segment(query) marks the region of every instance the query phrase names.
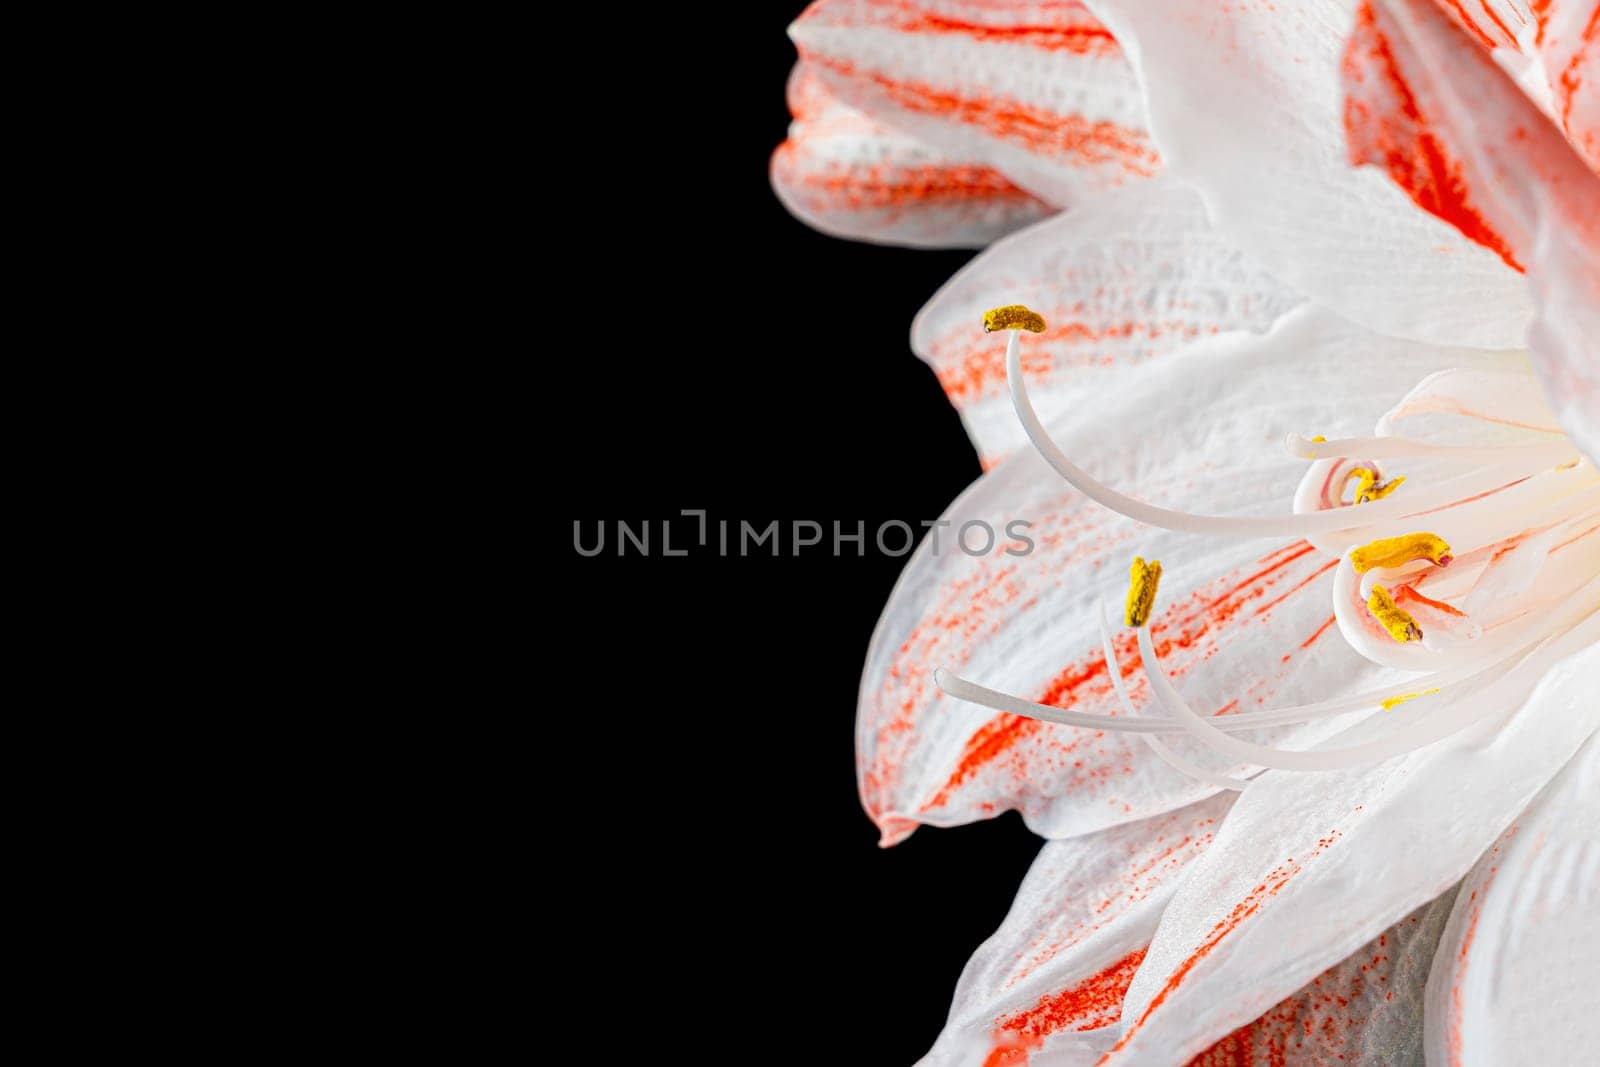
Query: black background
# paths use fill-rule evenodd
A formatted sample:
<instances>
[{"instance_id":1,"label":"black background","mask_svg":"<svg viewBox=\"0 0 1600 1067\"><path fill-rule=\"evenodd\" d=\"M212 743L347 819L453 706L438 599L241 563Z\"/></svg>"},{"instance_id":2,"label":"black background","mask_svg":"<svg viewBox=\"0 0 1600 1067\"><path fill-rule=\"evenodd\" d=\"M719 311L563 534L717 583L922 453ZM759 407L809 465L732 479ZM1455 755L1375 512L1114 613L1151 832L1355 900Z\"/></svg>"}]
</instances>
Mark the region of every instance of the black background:
<instances>
[{"instance_id":1,"label":"black background","mask_svg":"<svg viewBox=\"0 0 1600 1067\"><path fill-rule=\"evenodd\" d=\"M838 241L812 232L786 214L767 184L768 159L788 127L783 85L795 56L783 30L804 5L773 3L701 23L619 27L593 56L596 71L648 106L644 121L577 123L587 142L574 147L594 177L574 179L574 203L552 205L581 234L552 261L564 272L555 316L589 331L565 334L537 356L555 431L546 435L564 553L532 613L560 636L539 657L572 694L535 702L542 729L532 759L541 865L552 833L563 860L553 873L568 897L551 939L574 1018L600 1043L680 1041L703 1062L757 1062L778 1051L803 1062L911 1064L933 1043L966 957L999 924L1038 844L1014 815L955 830L920 829L908 842L884 851L856 796L853 737L856 689L870 633L904 561L877 554L731 558L638 556L582 558L571 548L572 522L661 522L684 508L707 508L713 520L855 522L932 520L980 471L962 425L906 339L913 314L969 253L906 251ZM554 948L569 933L577 951Z\"/></svg>"}]
</instances>

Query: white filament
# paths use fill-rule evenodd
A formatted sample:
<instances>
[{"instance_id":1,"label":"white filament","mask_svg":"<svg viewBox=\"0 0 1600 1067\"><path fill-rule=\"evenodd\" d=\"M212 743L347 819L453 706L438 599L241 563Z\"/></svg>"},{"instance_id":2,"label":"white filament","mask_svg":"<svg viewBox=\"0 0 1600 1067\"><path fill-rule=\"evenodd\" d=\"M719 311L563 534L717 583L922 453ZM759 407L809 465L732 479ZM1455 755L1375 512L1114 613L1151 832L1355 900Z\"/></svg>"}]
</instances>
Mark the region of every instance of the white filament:
<instances>
[{"instance_id":1,"label":"white filament","mask_svg":"<svg viewBox=\"0 0 1600 1067\"><path fill-rule=\"evenodd\" d=\"M1142 739L1160 759L1188 777L1232 791L1242 791L1249 783L1245 780L1214 773L1184 758L1154 734L1145 734ZM1114 649L1104 601L1097 603L1097 617L1102 643L1102 650L1116 696L1127 714L1131 716L1135 714L1133 706L1122 680L1120 663Z\"/></svg>"},{"instance_id":2,"label":"white filament","mask_svg":"<svg viewBox=\"0 0 1600 1067\"><path fill-rule=\"evenodd\" d=\"M1518 479L1546 465L1541 461L1523 460L1447 481L1422 492L1363 504L1356 508L1271 518L1202 516L1154 506L1111 489L1074 464L1047 433L1030 402L1021 368L1018 331L1012 331L1007 350L1007 374L1014 408L1031 442L1050 466L1070 484L1100 504L1147 525L1186 532L1233 537L1306 536L1368 526L1380 521L1400 518L1486 492Z\"/></svg>"},{"instance_id":3,"label":"white filament","mask_svg":"<svg viewBox=\"0 0 1600 1067\"><path fill-rule=\"evenodd\" d=\"M1212 772L1175 752L1159 735L1186 732L1233 763L1264 769L1325 772L1385 760L1419 749L1517 706L1551 664L1600 638L1600 543L1582 544L1598 525L1559 545L1559 538L1600 516L1600 480L1568 440L1491 448L1440 445L1392 436L1313 442L1291 433L1290 452L1308 459L1418 457L1494 464L1390 500L1274 518L1193 515L1145 503L1111 489L1075 465L1048 435L1032 406L1021 370L1018 332L1012 331L1007 348L1007 370L1013 406L1029 438L1048 464L1070 484L1100 504L1148 525L1194 533L1241 537L1375 534L1381 523L1392 533L1398 519L1429 517L1425 525L1453 544L1473 547L1471 565L1443 572L1421 562L1358 579L1346 551L1334 579L1335 615L1346 640L1364 657L1423 675L1384 690L1294 707L1226 716L1202 717L1185 701L1158 660L1148 626L1136 628L1143 665L1160 716L1138 716L1127 692L1102 601L1098 617L1105 666L1124 716L1076 712L1000 693L939 668L934 681L949 696L1001 711L1080 728L1140 734L1157 756L1182 773L1224 789L1242 790L1249 781ZM1395 642L1370 616L1363 603L1372 585L1408 579L1423 571L1419 584L1474 587L1467 608L1498 608L1496 618L1466 626L1447 641ZM1250 729L1299 723L1369 708L1402 697L1415 700L1395 729L1372 741L1348 747L1290 751L1247 742L1232 734ZM1486 550L1519 534L1532 539L1500 560ZM1550 562L1557 550L1580 545L1558 568Z\"/></svg>"},{"instance_id":4,"label":"white filament","mask_svg":"<svg viewBox=\"0 0 1600 1067\"><path fill-rule=\"evenodd\" d=\"M1590 581L1578 606L1565 612L1554 630L1570 624L1572 628L1555 636L1487 686L1460 683L1417 697L1405 724L1376 741L1344 748L1293 752L1255 744L1231 736L1188 708L1159 663L1146 628L1137 633L1146 673L1155 691L1162 697L1164 706L1201 741L1231 759L1272 768L1300 771L1332 771L1386 760L1429 745L1510 707L1514 707L1550 666L1600 637L1600 618L1594 596L1600 581Z\"/></svg>"}]
</instances>

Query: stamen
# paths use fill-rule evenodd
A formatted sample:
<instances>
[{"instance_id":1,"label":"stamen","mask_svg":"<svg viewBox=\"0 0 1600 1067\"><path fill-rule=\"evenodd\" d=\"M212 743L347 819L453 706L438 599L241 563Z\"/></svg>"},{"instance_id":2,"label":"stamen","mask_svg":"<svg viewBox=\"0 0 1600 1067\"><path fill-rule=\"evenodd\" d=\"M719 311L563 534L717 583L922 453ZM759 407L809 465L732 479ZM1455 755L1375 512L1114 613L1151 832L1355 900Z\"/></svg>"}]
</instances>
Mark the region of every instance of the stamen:
<instances>
[{"instance_id":1,"label":"stamen","mask_svg":"<svg viewBox=\"0 0 1600 1067\"><path fill-rule=\"evenodd\" d=\"M1330 771L1379 762L1411 752L1461 731L1508 708L1517 706L1551 666L1600 638L1600 618L1591 599L1564 613L1552 630L1564 632L1552 638L1488 684L1459 683L1418 699L1428 704L1428 709L1379 739L1346 747L1296 751L1273 748L1236 739L1187 707L1158 660L1148 628L1136 630L1143 664L1154 691L1171 702L1166 706L1191 733L1218 752L1246 764L1296 771ZM1590 581L1583 591L1590 594L1600 583Z\"/></svg>"},{"instance_id":2,"label":"stamen","mask_svg":"<svg viewBox=\"0 0 1600 1067\"><path fill-rule=\"evenodd\" d=\"M1372 614L1395 641L1402 643L1421 640L1423 633L1412 616L1396 605L1392 597L1382 586L1375 586L1367 603L1368 611Z\"/></svg>"},{"instance_id":3,"label":"stamen","mask_svg":"<svg viewBox=\"0 0 1600 1067\"><path fill-rule=\"evenodd\" d=\"M1001 330L1025 330L1035 333L1043 333L1046 329L1046 323L1042 316L1023 305L1018 304L999 307L986 311L983 316L983 327L985 332L993 332Z\"/></svg>"},{"instance_id":4,"label":"stamen","mask_svg":"<svg viewBox=\"0 0 1600 1067\"><path fill-rule=\"evenodd\" d=\"M1031 442L1053 470L1075 488L1103 506L1147 525L1185 532L1245 538L1276 536L1306 537L1369 526L1436 508L1446 507L1471 496L1496 490L1536 471L1543 463L1535 459L1496 465L1432 485L1407 497L1373 502L1359 509L1342 508L1280 517L1242 517L1198 515L1155 506L1112 489L1072 462L1046 431L1030 401L1022 369L1018 330L1011 330L1007 348L1007 376L1014 409Z\"/></svg>"},{"instance_id":5,"label":"stamen","mask_svg":"<svg viewBox=\"0 0 1600 1067\"><path fill-rule=\"evenodd\" d=\"M1348 714L1377 706L1397 697L1415 696L1413 689L1419 681L1439 688L1464 683L1462 689L1475 691L1497 678L1551 634L1571 621L1561 616L1569 598L1564 597L1557 610L1513 624L1513 633L1495 649L1473 657L1469 663L1429 673L1405 683L1314 703L1254 712L1235 713L1214 720L1220 729L1230 732L1298 724ZM942 692L956 699L1000 711L1057 724L1079 728L1141 734L1186 732L1186 728L1173 718L1116 716L1074 711L1032 701L982 686L940 667L934 671L934 682ZM1113 672L1113 688L1120 686L1121 674L1114 651L1107 662L1117 667ZM1103 604L1100 609L1103 644L1110 637ZM1131 703L1123 707L1131 713Z\"/></svg>"},{"instance_id":6,"label":"stamen","mask_svg":"<svg viewBox=\"0 0 1600 1067\"><path fill-rule=\"evenodd\" d=\"M1161 576L1161 565L1158 560L1147 563L1142 557L1135 556L1130 569L1130 584L1125 607L1125 624L1132 627L1143 626L1149 619Z\"/></svg>"},{"instance_id":7,"label":"stamen","mask_svg":"<svg viewBox=\"0 0 1600 1067\"><path fill-rule=\"evenodd\" d=\"M1346 474L1346 484L1353 478L1358 480L1353 503L1360 504L1381 499L1391 494L1407 479L1404 475L1385 482L1379 482L1379 473L1364 467L1356 467Z\"/></svg>"},{"instance_id":8,"label":"stamen","mask_svg":"<svg viewBox=\"0 0 1600 1067\"><path fill-rule=\"evenodd\" d=\"M1349 557L1357 574L1379 567L1393 569L1424 558L1439 566L1447 566L1452 559L1450 545L1437 535L1430 533L1415 533L1395 537L1378 539L1352 551Z\"/></svg>"},{"instance_id":9,"label":"stamen","mask_svg":"<svg viewBox=\"0 0 1600 1067\"><path fill-rule=\"evenodd\" d=\"M1403 694L1386 699L1382 703L1383 710L1390 711L1397 706L1415 698L1439 692L1439 686Z\"/></svg>"}]
</instances>

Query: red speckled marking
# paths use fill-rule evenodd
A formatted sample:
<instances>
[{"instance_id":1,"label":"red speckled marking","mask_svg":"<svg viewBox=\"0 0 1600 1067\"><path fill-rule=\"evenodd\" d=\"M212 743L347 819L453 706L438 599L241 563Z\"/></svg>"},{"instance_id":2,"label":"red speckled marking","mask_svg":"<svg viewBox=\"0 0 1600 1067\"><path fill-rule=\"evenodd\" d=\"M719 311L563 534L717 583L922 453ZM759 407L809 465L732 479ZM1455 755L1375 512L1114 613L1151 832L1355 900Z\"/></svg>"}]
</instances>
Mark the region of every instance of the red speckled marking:
<instances>
[{"instance_id":1,"label":"red speckled marking","mask_svg":"<svg viewBox=\"0 0 1600 1067\"><path fill-rule=\"evenodd\" d=\"M1250 603L1260 600L1282 580L1287 565L1315 551L1312 545L1301 540L1262 558L1260 567L1247 575L1226 577L1171 605L1149 628L1157 655L1164 660L1176 648L1190 648L1215 629L1223 628ZM1000 712L969 738L948 781L919 810L926 811L946 805L959 788L1022 741L1038 734L1048 725L1042 721ZM1066 708L1089 696L1104 696L1112 691L1107 664L1102 653L1095 651L1061 671L1036 699L1041 703ZM1140 670L1142 663L1134 634L1126 629L1113 636L1124 678L1143 680ZM1063 752L1071 753L1088 738L1101 736L1099 732L1083 731L1083 736L1064 745ZM1298 589L1338 564L1334 561L1294 587ZM1279 597L1254 612L1261 615L1284 599ZM1214 714L1222 714L1238 705L1236 700ZM1183 667L1171 672L1181 676Z\"/></svg>"},{"instance_id":2,"label":"red speckled marking","mask_svg":"<svg viewBox=\"0 0 1600 1067\"><path fill-rule=\"evenodd\" d=\"M985 765L993 761L1019 741L1037 734L1045 725L1043 721L1001 712L969 738L953 773L939 792L923 806L923 811L944 806L956 789L968 781ZM1101 674L1105 670L1102 661Z\"/></svg>"},{"instance_id":3,"label":"red speckled marking","mask_svg":"<svg viewBox=\"0 0 1600 1067\"><path fill-rule=\"evenodd\" d=\"M1351 957L1330 968L1257 1019L1232 1032L1189 1062L1188 1067L1329 1067L1352 1065L1358 1031L1393 1000L1393 990L1383 990L1396 976L1397 961L1392 953L1390 930ZM1418 925L1422 918L1414 914L1401 922L1399 930Z\"/></svg>"},{"instance_id":4,"label":"red speckled marking","mask_svg":"<svg viewBox=\"0 0 1600 1067\"><path fill-rule=\"evenodd\" d=\"M1451 157L1443 141L1419 109L1414 93L1401 70L1390 42L1378 27L1371 0L1364 0L1348 45L1343 66L1347 93L1345 121L1352 163L1380 164L1417 205L1456 227L1463 235L1498 254L1510 267L1523 271L1506 240L1493 228L1470 199L1460 163Z\"/></svg>"},{"instance_id":5,"label":"red speckled marking","mask_svg":"<svg viewBox=\"0 0 1600 1067\"><path fill-rule=\"evenodd\" d=\"M1303 869L1301 864L1291 857L1275 868L1233 908L1225 918L1216 924L1201 943L1177 966L1137 1020L1132 1023L1099 1063L1106 1064L1138 1034L1154 1013L1182 984L1195 967L1247 919L1258 911L1267 900L1275 896ZM1311 858L1318 856L1343 835L1336 829L1319 840L1311 852Z\"/></svg>"},{"instance_id":6,"label":"red speckled marking","mask_svg":"<svg viewBox=\"0 0 1600 1067\"><path fill-rule=\"evenodd\" d=\"M998 612L1016 601L1020 591L1014 581L1016 565L1006 565L989 575L979 574L951 583L925 618L905 637L888 672L888 679L905 687L895 715L877 731L877 759L862 772L862 801L866 811L883 832L882 844L895 844L915 829L916 823L909 819L888 817L885 808L899 775L899 761L884 758L884 751L895 749L897 738L909 735L914 727L914 717L929 695L933 665L919 660L944 637L954 632L969 640L982 632L992 632L999 627Z\"/></svg>"},{"instance_id":7,"label":"red speckled marking","mask_svg":"<svg viewBox=\"0 0 1600 1067\"><path fill-rule=\"evenodd\" d=\"M1091 890L1092 917L1046 934L1029 946L1026 956L1019 952L1015 966L1004 984L1008 989L1051 961L1119 919L1179 874L1213 842L1216 817L1197 817L1198 807L1189 807L1155 817L1149 823L1153 836L1130 849L1123 857L1125 868L1117 884Z\"/></svg>"},{"instance_id":8,"label":"red speckled marking","mask_svg":"<svg viewBox=\"0 0 1600 1067\"><path fill-rule=\"evenodd\" d=\"M996 1019L996 1029L1040 1038L1059 1031L1084 1031L1108 1025L1119 1020L1124 995L1146 954L1146 949L1139 949L1099 972L1068 988L1044 996L1030 1008Z\"/></svg>"}]
</instances>

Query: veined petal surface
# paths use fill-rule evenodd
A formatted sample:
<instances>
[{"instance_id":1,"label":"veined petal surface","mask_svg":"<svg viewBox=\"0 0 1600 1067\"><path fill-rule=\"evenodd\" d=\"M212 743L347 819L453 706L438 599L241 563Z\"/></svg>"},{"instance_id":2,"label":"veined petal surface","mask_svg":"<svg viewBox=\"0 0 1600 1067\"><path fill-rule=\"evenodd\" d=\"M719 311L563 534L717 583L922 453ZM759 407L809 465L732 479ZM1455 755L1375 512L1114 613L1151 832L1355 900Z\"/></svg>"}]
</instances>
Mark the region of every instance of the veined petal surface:
<instances>
[{"instance_id":1,"label":"veined petal surface","mask_svg":"<svg viewBox=\"0 0 1600 1067\"><path fill-rule=\"evenodd\" d=\"M789 30L803 60L810 61L841 99L875 119L961 158L982 158L1017 184L1057 207L1069 206L1094 193L1155 174L1160 161L1144 128L1137 86L1116 42L1082 4L1066 0L816 0Z\"/></svg>"},{"instance_id":2,"label":"veined petal surface","mask_svg":"<svg viewBox=\"0 0 1600 1067\"><path fill-rule=\"evenodd\" d=\"M1169 173L1200 188L1216 228L1277 278L1324 305L1380 333L1426 342L1496 348L1523 346L1533 308L1521 278L1496 255L1413 205L1406 194L1369 169L1351 168L1346 145L1340 71L1356 0L1316 0L1288 5L1271 0L1243 0L1222 4L1167 0L1091 0L1090 7L1113 32L1138 73L1146 95L1150 129Z\"/></svg>"},{"instance_id":3,"label":"veined petal surface","mask_svg":"<svg viewBox=\"0 0 1600 1067\"><path fill-rule=\"evenodd\" d=\"M1600 1048L1600 1012L1595 1011L1595 991L1600 988L1600 742L1592 739L1478 863L1464 883L1429 977L1427 1043L1429 1062L1444 1067L1497 1067L1511 1063L1554 1064L1573 1062L1574 1052ZM1600 683L1600 664L1589 678L1592 694Z\"/></svg>"},{"instance_id":4,"label":"veined petal surface","mask_svg":"<svg viewBox=\"0 0 1600 1067\"><path fill-rule=\"evenodd\" d=\"M1191 1061L1189 1067L1355 1067L1366 1064L1388 1067L1423 1067L1424 994L1429 968L1455 898L1454 889L1410 914L1256 1019L1238 1028Z\"/></svg>"},{"instance_id":5,"label":"veined petal surface","mask_svg":"<svg viewBox=\"0 0 1600 1067\"><path fill-rule=\"evenodd\" d=\"M1047 842L1021 885L1011 911L995 934L973 955L958 984L946 1029L922 1063L924 1067L959 1067L980 1062L997 1050L1047 1054L1092 1063L1110 1042L1105 1037L1120 1015L1121 1002L1165 907L1189 863L1206 849L1233 798L1222 794L1164 815L1070 840Z\"/></svg>"},{"instance_id":6,"label":"veined petal surface","mask_svg":"<svg viewBox=\"0 0 1600 1067\"><path fill-rule=\"evenodd\" d=\"M1020 188L974 153L954 154L886 126L838 99L809 63L800 62L791 75L788 97L793 120L787 140L775 151L770 168L773 189L792 214L815 229L833 236L915 247L979 247L1051 214L1055 209Z\"/></svg>"},{"instance_id":7,"label":"veined petal surface","mask_svg":"<svg viewBox=\"0 0 1600 1067\"><path fill-rule=\"evenodd\" d=\"M1045 317L1048 332L1027 338L1023 366L1034 405L1046 422L1113 392L1132 367L1177 352L1197 340L1232 332L1264 332L1278 317L1304 301L1210 227L1201 198L1193 188L1163 178L1106 193L1080 209L1061 214L994 245L956 275L927 304L912 325L912 348L932 367L964 421L987 468L1027 443L1006 391L1004 344L972 328L988 307L1024 303Z\"/></svg>"}]
</instances>

